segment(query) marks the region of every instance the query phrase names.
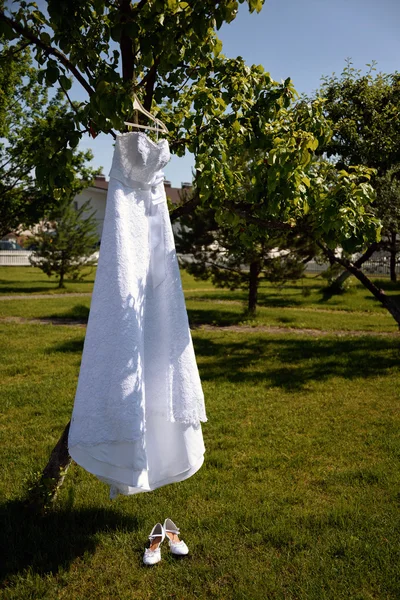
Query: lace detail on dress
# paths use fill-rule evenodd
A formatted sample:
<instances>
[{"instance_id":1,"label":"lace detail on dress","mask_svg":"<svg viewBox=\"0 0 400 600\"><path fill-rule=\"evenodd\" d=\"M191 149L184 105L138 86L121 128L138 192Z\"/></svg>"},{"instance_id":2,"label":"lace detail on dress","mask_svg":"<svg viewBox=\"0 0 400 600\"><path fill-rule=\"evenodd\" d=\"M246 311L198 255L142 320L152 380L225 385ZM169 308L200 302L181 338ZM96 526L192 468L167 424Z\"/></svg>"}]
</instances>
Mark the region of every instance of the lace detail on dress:
<instances>
[{"instance_id":1,"label":"lace detail on dress","mask_svg":"<svg viewBox=\"0 0 400 600\"><path fill-rule=\"evenodd\" d=\"M131 133L123 134L117 136L110 176L118 179L126 185L141 183L145 185L150 185L155 173L163 169L170 159L170 154L168 142L164 139L157 143L153 141L141 132L135 132Z\"/></svg>"}]
</instances>

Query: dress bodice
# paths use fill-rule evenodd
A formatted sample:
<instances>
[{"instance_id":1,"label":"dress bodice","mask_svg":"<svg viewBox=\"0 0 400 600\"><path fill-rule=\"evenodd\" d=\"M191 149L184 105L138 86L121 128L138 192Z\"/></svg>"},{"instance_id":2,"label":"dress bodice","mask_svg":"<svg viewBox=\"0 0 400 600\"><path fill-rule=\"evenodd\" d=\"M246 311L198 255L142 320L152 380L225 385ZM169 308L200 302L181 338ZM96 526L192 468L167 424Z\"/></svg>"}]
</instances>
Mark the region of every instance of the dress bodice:
<instances>
[{"instance_id":1,"label":"dress bodice","mask_svg":"<svg viewBox=\"0 0 400 600\"><path fill-rule=\"evenodd\" d=\"M170 161L170 154L168 141L164 139L157 143L152 140L143 132L131 132L118 135L116 141L113 161L110 173L110 177L118 179L127 185L133 185L140 183L146 185L151 185L155 175Z\"/></svg>"}]
</instances>

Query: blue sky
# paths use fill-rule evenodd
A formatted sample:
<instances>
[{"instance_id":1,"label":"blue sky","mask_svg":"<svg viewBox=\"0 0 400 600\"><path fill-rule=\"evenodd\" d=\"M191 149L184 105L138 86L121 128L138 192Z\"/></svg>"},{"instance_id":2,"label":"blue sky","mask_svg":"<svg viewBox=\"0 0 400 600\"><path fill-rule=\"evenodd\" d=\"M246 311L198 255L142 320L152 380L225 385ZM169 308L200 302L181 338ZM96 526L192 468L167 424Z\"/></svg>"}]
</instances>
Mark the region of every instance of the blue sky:
<instances>
[{"instance_id":1,"label":"blue sky","mask_svg":"<svg viewBox=\"0 0 400 600\"><path fill-rule=\"evenodd\" d=\"M342 72L346 58L351 58L356 68L363 68L373 60L378 61L377 69L389 73L400 69L400 0L267 0L261 13L250 15L246 5L241 5L238 15L233 23L223 26L218 35L222 38L224 55L232 57L242 56L248 64L261 64L278 81L290 76L299 92L310 93L318 88L321 76ZM94 140L87 136L81 143L81 148L91 148L94 155L93 166L102 166L107 177L110 169L113 150L112 138L103 134ZM180 186L181 182L191 180L192 157L188 155L182 158L173 157L164 170L167 178L172 181L173 186Z\"/></svg>"}]
</instances>

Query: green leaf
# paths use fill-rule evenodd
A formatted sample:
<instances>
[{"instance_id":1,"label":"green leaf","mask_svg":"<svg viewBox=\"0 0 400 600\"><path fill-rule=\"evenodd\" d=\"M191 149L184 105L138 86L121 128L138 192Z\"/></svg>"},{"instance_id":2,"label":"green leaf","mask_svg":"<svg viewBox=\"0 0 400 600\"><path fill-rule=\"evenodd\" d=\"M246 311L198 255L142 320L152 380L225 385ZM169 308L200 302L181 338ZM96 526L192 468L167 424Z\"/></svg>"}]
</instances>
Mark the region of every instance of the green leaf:
<instances>
[{"instance_id":1,"label":"green leaf","mask_svg":"<svg viewBox=\"0 0 400 600\"><path fill-rule=\"evenodd\" d=\"M4 36L5 39L10 41L16 38L18 36L17 35L8 23L6 23L2 21L0 21L0 35Z\"/></svg>"},{"instance_id":2,"label":"green leaf","mask_svg":"<svg viewBox=\"0 0 400 600\"><path fill-rule=\"evenodd\" d=\"M58 67L50 66L49 66L46 71L46 82L49 84L54 84L58 79L59 75L59 71Z\"/></svg>"},{"instance_id":3,"label":"green leaf","mask_svg":"<svg viewBox=\"0 0 400 600\"><path fill-rule=\"evenodd\" d=\"M111 37L113 41L119 42L120 40L122 29L122 25L119 23L118 23L112 27L110 33Z\"/></svg>"},{"instance_id":4,"label":"green leaf","mask_svg":"<svg viewBox=\"0 0 400 600\"><path fill-rule=\"evenodd\" d=\"M239 121L235 120L232 124L232 126L233 130L237 133L239 133L241 129L241 125L240 125Z\"/></svg>"},{"instance_id":5,"label":"green leaf","mask_svg":"<svg viewBox=\"0 0 400 600\"><path fill-rule=\"evenodd\" d=\"M216 37L215 44L213 50L214 56L217 56L222 50L223 45L221 40L217 38Z\"/></svg>"},{"instance_id":6,"label":"green leaf","mask_svg":"<svg viewBox=\"0 0 400 600\"><path fill-rule=\"evenodd\" d=\"M68 91L72 86L71 80L67 77L65 75L61 75L59 78L60 83L65 90Z\"/></svg>"},{"instance_id":7,"label":"green leaf","mask_svg":"<svg viewBox=\"0 0 400 600\"><path fill-rule=\"evenodd\" d=\"M253 11L259 12L262 10L263 4L263 0L249 0L249 6L250 12L255 12Z\"/></svg>"},{"instance_id":8,"label":"green leaf","mask_svg":"<svg viewBox=\"0 0 400 600\"><path fill-rule=\"evenodd\" d=\"M51 43L51 39L50 35L46 32L42 32L40 35L40 40L47 45L50 45Z\"/></svg>"},{"instance_id":9,"label":"green leaf","mask_svg":"<svg viewBox=\"0 0 400 600\"><path fill-rule=\"evenodd\" d=\"M80 135L77 133L73 134L71 134L69 138L69 145L73 148L77 147L80 141Z\"/></svg>"}]
</instances>

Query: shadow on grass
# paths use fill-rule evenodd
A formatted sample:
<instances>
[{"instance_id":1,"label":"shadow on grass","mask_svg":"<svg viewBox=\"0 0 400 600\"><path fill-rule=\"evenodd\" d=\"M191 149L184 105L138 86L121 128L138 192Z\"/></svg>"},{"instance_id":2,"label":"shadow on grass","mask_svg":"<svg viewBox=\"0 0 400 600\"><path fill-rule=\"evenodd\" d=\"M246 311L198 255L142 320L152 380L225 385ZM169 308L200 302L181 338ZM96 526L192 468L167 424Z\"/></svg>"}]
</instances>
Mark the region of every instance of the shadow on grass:
<instances>
[{"instance_id":1,"label":"shadow on grass","mask_svg":"<svg viewBox=\"0 0 400 600\"><path fill-rule=\"evenodd\" d=\"M324 303L330 301L332 298L346 296L356 293L356 287L353 286L348 289L337 286L333 284L329 285L328 284L318 290L321 296L319 303ZM389 280L381 280L377 279L372 281L377 287L385 292L394 291L400 291L400 282L392 282ZM367 292L364 297L365 300L373 302L380 306L382 306L380 302L360 284L356 286ZM390 298L396 301L400 306L400 293L396 294L391 293Z\"/></svg>"},{"instance_id":2,"label":"shadow on grass","mask_svg":"<svg viewBox=\"0 0 400 600\"><path fill-rule=\"evenodd\" d=\"M388 279L373 279L374 284L379 288L386 290L393 290L400 291L400 281L393 282Z\"/></svg>"},{"instance_id":3,"label":"shadow on grass","mask_svg":"<svg viewBox=\"0 0 400 600\"><path fill-rule=\"evenodd\" d=\"M304 305L304 299L300 298L301 294L301 290L298 289L298 297L290 295L286 296L268 295L268 292L260 293L258 300L258 306L261 307L280 308L291 307L295 307ZM230 302L241 303L245 309L247 306L247 296L242 296L235 294L230 295L229 293L222 294L218 293L207 293L194 295L189 292L185 294L186 301L207 302L223 302L228 304Z\"/></svg>"},{"instance_id":4,"label":"shadow on grass","mask_svg":"<svg viewBox=\"0 0 400 600\"><path fill-rule=\"evenodd\" d=\"M217 325L221 327L239 324L244 320L245 316L244 310L230 311L226 309L228 308L225 304L225 307L220 309L210 308L195 309L191 308L187 310L189 319L190 327L195 328L201 325L208 324Z\"/></svg>"},{"instance_id":5,"label":"shadow on grass","mask_svg":"<svg viewBox=\"0 0 400 600\"><path fill-rule=\"evenodd\" d=\"M340 287L336 287L333 285L328 285L318 290L321 295L321 299L317 302L322 303L329 302L332 298L337 297L335 296L340 297L344 295L348 292L348 290L339 288Z\"/></svg>"},{"instance_id":6,"label":"shadow on grass","mask_svg":"<svg viewBox=\"0 0 400 600\"><path fill-rule=\"evenodd\" d=\"M365 300L372 301L376 303L378 304L376 305L382 306L380 302L371 294L367 294L364 296ZM388 295L389 298L394 301L400 306L400 294L392 294ZM387 289L385 290L384 288L384 291L388 291Z\"/></svg>"},{"instance_id":7,"label":"shadow on grass","mask_svg":"<svg viewBox=\"0 0 400 600\"><path fill-rule=\"evenodd\" d=\"M80 322L87 322L89 315L90 310L88 306L84 304L76 304L71 308L67 311L61 313L61 312L50 314L47 318L54 320L60 319L61 320L65 319L70 320L76 320Z\"/></svg>"},{"instance_id":8,"label":"shadow on grass","mask_svg":"<svg viewBox=\"0 0 400 600\"><path fill-rule=\"evenodd\" d=\"M60 567L67 568L73 560L88 553L94 554L97 545L96 536L102 531L124 530L135 531L138 527L138 522L135 516L122 515L113 507L109 509L99 508L92 508L77 510L63 510L51 512L43 516L36 515L28 510L21 501L10 501L0 505L0 516L2 524L0 538L3 559L0 568L0 581L7 586L7 578L28 568L39 574L52 573L57 573Z\"/></svg>"},{"instance_id":9,"label":"shadow on grass","mask_svg":"<svg viewBox=\"0 0 400 600\"><path fill-rule=\"evenodd\" d=\"M76 304L68 311L60 315L66 318L70 318L83 319L87 320L89 316L89 313L90 309L87 305L83 304Z\"/></svg>"},{"instance_id":10,"label":"shadow on grass","mask_svg":"<svg viewBox=\"0 0 400 600\"><path fill-rule=\"evenodd\" d=\"M250 334L231 341L226 333L219 338L195 337L195 348L197 357L213 359L199 365L202 380L223 380L238 383L264 384L269 387L278 387L290 390L298 390L306 387L311 382L325 382L334 377L341 377L348 380L381 376L391 369L398 366L398 359L400 347L400 339L370 337L341 339L323 338L303 338L266 336L262 337L256 334Z\"/></svg>"},{"instance_id":11,"label":"shadow on grass","mask_svg":"<svg viewBox=\"0 0 400 600\"><path fill-rule=\"evenodd\" d=\"M37 294L56 293L62 295L67 295L69 291L73 293L74 289L69 289L69 284L72 285L77 282L66 281L66 288L58 288L58 282L51 282L47 284L34 286L33 283L41 283L40 280L35 282L28 282L25 286L17 284L10 284L10 282L6 280L0 280L0 295L15 294L27 294L28 296L32 294ZM79 281L80 286L84 285L93 286L95 280ZM81 293L85 293L85 290L80 290ZM90 288L88 292L92 291Z\"/></svg>"},{"instance_id":12,"label":"shadow on grass","mask_svg":"<svg viewBox=\"0 0 400 600\"><path fill-rule=\"evenodd\" d=\"M81 355L83 350L84 340L84 333L83 331L82 339L78 340L67 340L62 343L53 346L49 349L45 350L45 353L50 354L56 352L65 353L69 353Z\"/></svg>"},{"instance_id":13,"label":"shadow on grass","mask_svg":"<svg viewBox=\"0 0 400 600\"><path fill-rule=\"evenodd\" d=\"M0 291L0 295L13 294L27 294L27 295L40 293L44 294L46 293L53 292L58 289L55 285L43 286L37 286L35 287L30 285L26 286L8 285L10 286L1 286Z\"/></svg>"},{"instance_id":14,"label":"shadow on grass","mask_svg":"<svg viewBox=\"0 0 400 600\"><path fill-rule=\"evenodd\" d=\"M259 307L281 308L303 306L304 304L304 300L297 297L291 296L268 296L260 295L258 303ZM298 296L302 295L300 289Z\"/></svg>"}]
</instances>

